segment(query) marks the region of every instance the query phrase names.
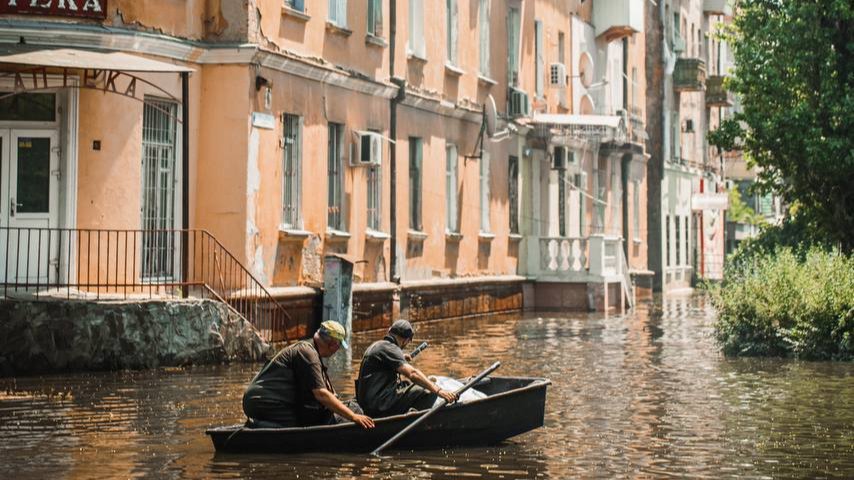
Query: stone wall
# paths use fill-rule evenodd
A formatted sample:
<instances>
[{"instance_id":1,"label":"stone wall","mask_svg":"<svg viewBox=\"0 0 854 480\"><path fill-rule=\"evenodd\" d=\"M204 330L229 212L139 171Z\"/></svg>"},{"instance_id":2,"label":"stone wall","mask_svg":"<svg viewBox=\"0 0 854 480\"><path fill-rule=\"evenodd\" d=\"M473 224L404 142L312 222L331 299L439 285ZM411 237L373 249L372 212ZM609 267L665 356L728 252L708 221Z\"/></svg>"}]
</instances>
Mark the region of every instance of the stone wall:
<instances>
[{"instance_id":1,"label":"stone wall","mask_svg":"<svg viewBox=\"0 0 854 480\"><path fill-rule=\"evenodd\" d=\"M145 368L242 360L260 360L269 354L270 348L250 325L229 311L223 303L207 300L94 301L45 299L41 300L0 300L0 375L7 376L52 371Z\"/></svg>"}]
</instances>

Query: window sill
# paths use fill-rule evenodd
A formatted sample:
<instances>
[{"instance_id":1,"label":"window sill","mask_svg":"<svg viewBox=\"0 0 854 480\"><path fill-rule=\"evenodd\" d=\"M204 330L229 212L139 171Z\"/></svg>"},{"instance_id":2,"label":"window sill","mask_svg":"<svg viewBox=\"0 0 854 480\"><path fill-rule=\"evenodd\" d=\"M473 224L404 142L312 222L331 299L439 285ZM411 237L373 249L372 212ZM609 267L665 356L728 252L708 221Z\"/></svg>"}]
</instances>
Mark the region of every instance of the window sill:
<instances>
[{"instance_id":1,"label":"window sill","mask_svg":"<svg viewBox=\"0 0 854 480\"><path fill-rule=\"evenodd\" d=\"M463 236L462 235L462 234L458 232L454 232L446 231L445 235L446 241L451 242L457 243L461 241Z\"/></svg>"},{"instance_id":2,"label":"window sill","mask_svg":"<svg viewBox=\"0 0 854 480\"><path fill-rule=\"evenodd\" d=\"M330 242L343 242L348 240L352 236L348 232L332 229L327 229L325 235L325 239Z\"/></svg>"},{"instance_id":3,"label":"window sill","mask_svg":"<svg viewBox=\"0 0 854 480\"><path fill-rule=\"evenodd\" d=\"M516 233L512 233L508 235L509 240L514 242L518 242L522 240L523 239L523 235Z\"/></svg>"},{"instance_id":4,"label":"window sill","mask_svg":"<svg viewBox=\"0 0 854 480\"><path fill-rule=\"evenodd\" d=\"M478 237L479 241L488 242L490 242L496 238L495 234L490 232L484 232L482 231L478 233Z\"/></svg>"},{"instance_id":5,"label":"window sill","mask_svg":"<svg viewBox=\"0 0 854 480\"><path fill-rule=\"evenodd\" d=\"M384 48L388 46L388 44L384 38L379 36L374 35L369 33L370 34L366 34L365 41L366 45Z\"/></svg>"},{"instance_id":6,"label":"window sill","mask_svg":"<svg viewBox=\"0 0 854 480\"><path fill-rule=\"evenodd\" d=\"M312 232L296 228L288 227L283 225L279 225L278 229L280 237L284 237L284 239L289 240L303 240L307 238L312 235Z\"/></svg>"},{"instance_id":7,"label":"window sill","mask_svg":"<svg viewBox=\"0 0 854 480\"><path fill-rule=\"evenodd\" d=\"M480 73L478 75L478 82L482 84L490 86L494 86L498 83L497 81L484 75Z\"/></svg>"},{"instance_id":8,"label":"window sill","mask_svg":"<svg viewBox=\"0 0 854 480\"><path fill-rule=\"evenodd\" d=\"M449 75L459 77L461 76L466 72L450 63L446 62L445 65L445 73Z\"/></svg>"},{"instance_id":9,"label":"window sill","mask_svg":"<svg viewBox=\"0 0 854 480\"><path fill-rule=\"evenodd\" d=\"M327 32L333 33L339 35L349 37L353 32L345 27L343 27L327 21L326 24L326 28Z\"/></svg>"},{"instance_id":10,"label":"window sill","mask_svg":"<svg viewBox=\"0 0 854 480\"><path fill-rule=\"evenodd\" d=\"M282 14L292 18L297 21L306 22L311 19L310 15L309 15L302 11L297 10L287 6L282 6Z\"/></svg>"},{"instance_id":11,"label":"window sill","mask_svg":"<svg viewBox=\"0 0 854 480\"><path fill-rule=\"evenodd\" d=\"M418 63L426 64L428 62L427 58L418 55L413 52L407 52L407 60L412 61Z\"/></svg>"},{"instance_id":12,"label":"window sill","mask_svg":"<svg viewBox=\"0 0 854 480\"><path fill-rule=\"evenodd\" d=\"M390 238L390 235L384 232L379 231L371 229L367 229L365 233L365 237L367 241L382 242Z\"/></svg>"},{"instance_id":13,"label":"window sill","mask_svg":"<svg viewBox=\"0 0 854 480\"><path fill-rule=\"evenodd\" d=\"M425 232L421 231L413 230L408 230L407 235L408 240L415 241L424 241L428 236Z\"/></svg>"}]
</instances>

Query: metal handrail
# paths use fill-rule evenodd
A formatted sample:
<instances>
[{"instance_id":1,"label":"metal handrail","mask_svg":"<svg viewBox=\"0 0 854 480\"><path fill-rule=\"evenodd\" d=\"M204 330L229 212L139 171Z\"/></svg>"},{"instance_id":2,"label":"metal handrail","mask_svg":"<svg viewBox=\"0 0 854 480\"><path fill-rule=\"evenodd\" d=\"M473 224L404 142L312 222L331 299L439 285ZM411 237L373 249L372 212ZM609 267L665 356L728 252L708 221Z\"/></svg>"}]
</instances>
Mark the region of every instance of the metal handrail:
<instances>
[{"instance_id":1,"label":"metal handrail","mask_svg":"<svg viewBox=\"0 0 854 480\"><path fill-rule=\"evenodd\" d=\"M19 296L113 299L170 298L187 296L212 299L225 303L229 309L254 326L266 341L289 341L288 330L296 327L285 309L253 274L207 230L156 229L152 230L19 227L0 227L0 286L4 297ZM182 271L181 252L187 252L186 271Z\"/></svg>"}]
</instances>

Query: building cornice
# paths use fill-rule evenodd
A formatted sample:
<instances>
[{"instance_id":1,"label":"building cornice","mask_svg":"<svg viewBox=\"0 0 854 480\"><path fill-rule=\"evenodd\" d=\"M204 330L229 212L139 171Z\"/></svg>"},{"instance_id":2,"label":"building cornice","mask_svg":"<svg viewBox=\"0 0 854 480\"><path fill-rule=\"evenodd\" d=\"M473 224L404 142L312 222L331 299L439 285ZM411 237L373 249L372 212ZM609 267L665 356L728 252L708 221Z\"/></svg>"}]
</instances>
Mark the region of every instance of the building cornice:
<instances>
[{"instance_id":1,"label":"building cornice","mask_svg":"<svg viewBox=\"0 0 854 480\"><path fill-rule=\"evenodd\" d=\"M429 97L407 89L402 105L412 108L452 118L466 121L474 123L478 123L482 122L483 115L481 111L463 107L459 105L434 98Z\"/></svg>"}]
</instances>

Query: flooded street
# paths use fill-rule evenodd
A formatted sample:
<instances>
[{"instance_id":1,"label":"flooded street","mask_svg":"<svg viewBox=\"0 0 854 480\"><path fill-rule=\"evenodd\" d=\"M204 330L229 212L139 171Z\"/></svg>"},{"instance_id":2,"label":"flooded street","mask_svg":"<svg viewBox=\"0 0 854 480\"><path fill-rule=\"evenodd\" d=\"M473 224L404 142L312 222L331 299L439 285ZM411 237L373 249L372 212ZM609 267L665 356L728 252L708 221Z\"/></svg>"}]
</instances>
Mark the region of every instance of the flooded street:
<instances>
[{"instance_id":1,"label":"flooded street","mask_svg":"<svg viewBox=\"0 0 854 480\"><path fill-rule=\"evenodd\" d=\"M260 455L215 455L204 428L243 421L240 404L243 388L260 366L238 365L0 379L0 471L14 480L53 478L421 478L719 477L782 478L854 477L854 364L793 362L774 359L727 359L719 354L711 338L712 310L700 296L667 299L662 303L643 305L630 316L530 314L517 317L469 319L417 325L416 341L427 340L432 345L415 362L427 374L472 375L500 359L499 375L540 376L550 378L545 427L495 447L441 451L393 452L381 460L352 454ZM338 354L331 373L339 392L351 397L358 363ZM359 354L381 334L376 332L355 336L352 349Z\"/></svg>"}]
</instances>

